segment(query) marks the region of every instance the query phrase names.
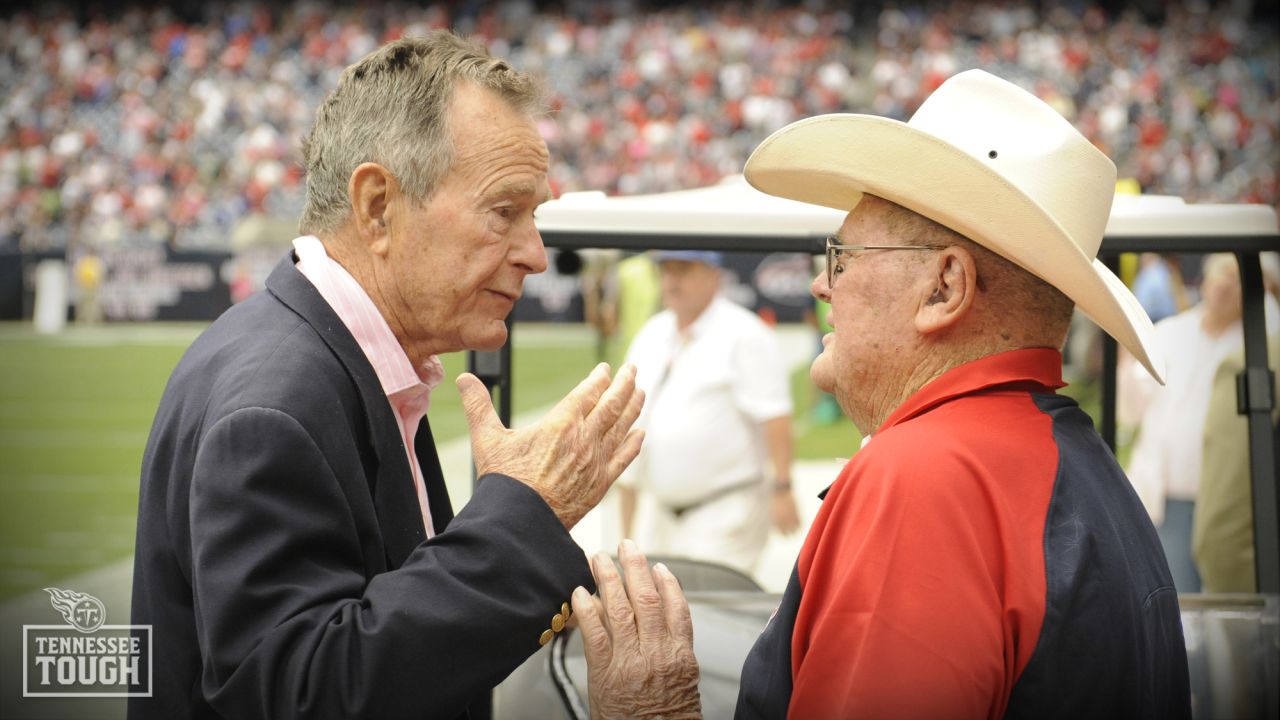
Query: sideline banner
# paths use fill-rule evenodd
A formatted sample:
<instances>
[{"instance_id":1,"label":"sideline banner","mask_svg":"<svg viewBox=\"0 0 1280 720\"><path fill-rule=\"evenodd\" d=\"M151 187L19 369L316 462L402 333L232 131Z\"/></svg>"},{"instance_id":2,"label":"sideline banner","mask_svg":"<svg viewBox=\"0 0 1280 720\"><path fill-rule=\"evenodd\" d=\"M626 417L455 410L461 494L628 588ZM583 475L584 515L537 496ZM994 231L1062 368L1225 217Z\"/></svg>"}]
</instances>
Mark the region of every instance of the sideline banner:
<instances>
[{"instance_id":1,"label":"sideline banner","mask_svg":"<svg viewBox=\"0 0 1280 720\"><path fill-rule=\"evenodd\" d=\"M814 299L809 293L809 287L816 271L811 256L804 253L731 252L724 254L724 273L721 292L731 300L775 322L801 322L814 307ZM524 293L515 309L514 317L517 322L582 322L584 318L583 282L580 277L557 274L555 258L557 250L548 248L549 268L544 274L527 276Z\"/></svg>"},{"instance_id":2,"label":"sideline banner","mask_svg":"<svg viewBox=\"0 0 1280 720\"><path fill-rule=\"evenodd\" d=\"M212 320L231 305L230 287L223 275L223 268L233 256L226 251L177 251L164 246L140 246L107 249L89 258L83 254L54 251L20 254L12 253L0 254L0 319L15 320L31 318L35 291L35 269L41 260L65 259L69 276L69 318L74 319L75 309L84 307L85 299L94 302L102 320L113 321L178 320Z\"/></svg>"},{"instance_id":3,"label":"sideline banner","mask_svg":"<svg viewBox=\"0 0 1280 720\"><path fill-rule=\"evenodd\" d=\"M228 251L181 251L162 246L108 248L87 261L83 254L0 252L0 320L31 319L35 292L35 268L42 259L65 259L69 276L68 319L90 307L105 321L212 321L233 303L262 288L268 275L287 251L282 248L252 248L236 253ZM734 301L777 322L800 322L814 305L807 291L814 272L810 257L804 253L725 253L724 294ZM553 261L547 272L526 278L524 295L517 304L514 315L517 322L581 322L585 319L582 283L578 276L559 274ZM552 260L558 251L547 249ZM83 272L87 262L94 271Z\"/></svg>"}]
</instances>

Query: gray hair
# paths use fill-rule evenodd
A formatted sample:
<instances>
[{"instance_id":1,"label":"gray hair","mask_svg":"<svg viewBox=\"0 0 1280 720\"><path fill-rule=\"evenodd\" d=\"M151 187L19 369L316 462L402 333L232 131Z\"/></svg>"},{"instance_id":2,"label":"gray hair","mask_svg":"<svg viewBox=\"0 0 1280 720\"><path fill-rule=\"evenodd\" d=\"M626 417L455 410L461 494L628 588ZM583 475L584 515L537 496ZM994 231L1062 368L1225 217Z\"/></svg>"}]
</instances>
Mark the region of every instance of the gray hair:
<instances>
[{"instance_id":1,"label":"gray hair","mask_svg":"<svg viewBox=\"0 0 1280 720\"><path fill-rule=\"evenodd\" d=\"M426 201L453 164L453 150L447 114L455 87L461 81L470 82L503 98L515 109L532 117L545 111L543 88L532 76L515 70L505 61L489 54L485 47L440 29L422 37L408 37L390 42L344 70L338 84L317 110L313 130L303 141L303 160L306 171L306 203L298 226L301 234L333 233L345 222L351 210L348 186L352 172L363 162L378 162L396 178L402 191L414 202Z\"/></svg>"}]
</instances>

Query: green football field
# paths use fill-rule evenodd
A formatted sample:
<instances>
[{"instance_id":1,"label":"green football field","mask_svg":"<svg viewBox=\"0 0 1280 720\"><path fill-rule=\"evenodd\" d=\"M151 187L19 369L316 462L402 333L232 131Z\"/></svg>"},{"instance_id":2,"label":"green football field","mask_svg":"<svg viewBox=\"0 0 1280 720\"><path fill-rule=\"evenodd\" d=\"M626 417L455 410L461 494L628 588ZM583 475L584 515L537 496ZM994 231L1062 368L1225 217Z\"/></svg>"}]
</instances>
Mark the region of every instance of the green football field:
<instances>
[{"instance_id":1,"label":"green football field","mask_svg":"<svg viewBox=\"0 0 1280 720\"><path fill-rule=\"evenodd\" d=\"M133 553L139 468L150 424L169 373L203 325L158 323L77 328L53 337L37 336L26 323L0 323L0 600L53 584L63 578L129 557ZM518 326L513 337L514 386L513 403L516 414L548 406L558 400L592 368L596 361L595 338L583 325ZM797 458L847 456L857 447L857 432L846 418L824 426L810 423L808 409L813 397L804 367L792 375L796 412ZM464 436L466 429L456 388L448 380L433 396L430 418L438 443ZM465 369L464 353L444 357L449 379Z\"/></svg>"}]
</instances>

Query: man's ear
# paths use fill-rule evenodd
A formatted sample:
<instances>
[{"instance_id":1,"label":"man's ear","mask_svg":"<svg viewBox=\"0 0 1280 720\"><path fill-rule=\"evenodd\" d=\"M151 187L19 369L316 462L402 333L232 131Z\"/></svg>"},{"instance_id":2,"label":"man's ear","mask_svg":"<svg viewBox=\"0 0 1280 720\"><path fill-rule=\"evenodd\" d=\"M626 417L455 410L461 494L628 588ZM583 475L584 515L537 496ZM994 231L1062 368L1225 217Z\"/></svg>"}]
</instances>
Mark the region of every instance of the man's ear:
<instances>
[{"instance_id":1,"label":"man's ear","mask_svg":"<svg viewBox=\"0 0 1280 720\"><path fill-rule=\"evenodd\" d=\"M970 252L963 247L951 246L938 252L931 262L934 273L930 283L925 285L915 319L915 325L918 332L924 335L948 329L960 321L972 306L978 288L976 264Z\"/></svg>"},{"instance_id":2,"label":"man's ear","mask_svg":"<svg viewBox=\"0 0 1280 720\"><path fill-rule=\"evenodd\" d=\"M385 256L389 249L389 235L386 216L390 203L390 198L398 188L395 179L385 167L375 163L367 162L358 166L352 173L349 180L348 192L352 207L352 217L360 238L373 254Z\"/></svg>"}]
</instances>

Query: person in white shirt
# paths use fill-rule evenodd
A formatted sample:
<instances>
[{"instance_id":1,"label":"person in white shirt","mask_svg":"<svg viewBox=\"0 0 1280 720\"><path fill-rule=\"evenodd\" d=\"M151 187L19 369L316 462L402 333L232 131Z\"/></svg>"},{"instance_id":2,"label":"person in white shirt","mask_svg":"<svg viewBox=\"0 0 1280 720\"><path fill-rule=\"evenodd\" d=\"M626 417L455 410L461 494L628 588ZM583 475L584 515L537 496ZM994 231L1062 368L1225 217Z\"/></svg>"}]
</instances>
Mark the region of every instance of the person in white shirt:
<instances>
[{"instance_id":1,"label":"person in white shirt","mask_svg":"<svg viewBox=\"0 0 1280 720\"><path fill-rule=\"evenodd\" d=\"M799 521L790 483L792 406L788 374L772 330L752 312L718 295L722 258L719 253L704 251L665 251L656 254L664 309L641 327L628 352L627 361L637 367L637 385L648 397L637 427L644 427L646 437L640 456L619 480L624 538L634 531L653 555L673 555L716 561L751 574L767 540L770 523L786 534L798 529ZM644 489L652 501L643 513L636 513L638 489Z\"/></svg>"},{"instance_id":2,"label":"person in white shirt","mask_svg":"<svg viewBox=\"0 0 1280 720\"><path fill-rule=\"evenodd\" d=\"M1118 414L1122 424L1138 423L1138 435L1125 470L1157 527L1178 592L1200 592L1200 577L1191 555L1191 532L1196 498L1201 478L1204 434L1214 375L1222 361L1243 345L1241 285L1238 266L1233 254L1222 253L1205 256L1198 303L1188 310L1155 323L1156 340L1167 350L1166 386L1161 387L1128 355L1121 367ZM1266 296L1267 332L1276 330L1277 310L1275 298Z\"/></svg>"}]
</instances>

